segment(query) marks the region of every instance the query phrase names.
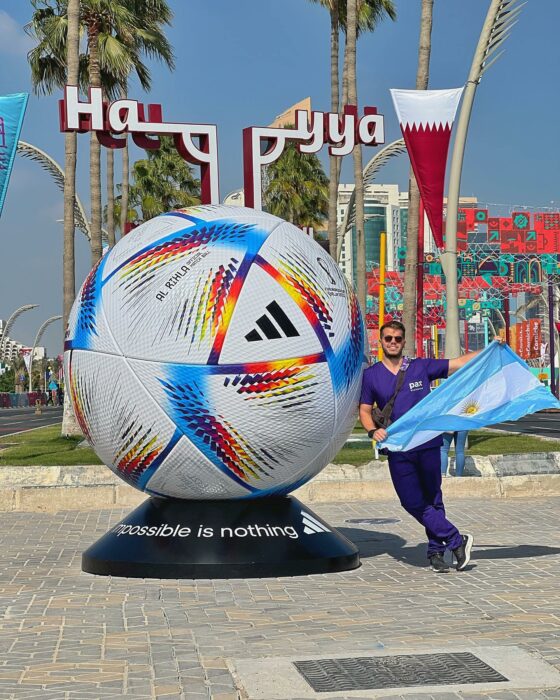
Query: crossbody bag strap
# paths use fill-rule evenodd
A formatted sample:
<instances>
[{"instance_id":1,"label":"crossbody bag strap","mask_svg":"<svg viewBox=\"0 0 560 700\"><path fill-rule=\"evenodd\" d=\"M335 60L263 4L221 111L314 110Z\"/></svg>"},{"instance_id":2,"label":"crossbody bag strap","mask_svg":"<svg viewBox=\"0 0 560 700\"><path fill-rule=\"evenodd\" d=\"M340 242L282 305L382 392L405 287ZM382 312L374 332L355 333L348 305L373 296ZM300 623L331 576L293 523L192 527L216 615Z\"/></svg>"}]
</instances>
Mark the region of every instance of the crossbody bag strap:
<instances>
[{"instance_id":1,"label":"crossbody bag strap","mask_svg":"<svg viewBox=\"0 0 560 700\"><path fill-rule=\"evenodd\" d=\"M403 358L403 362L399 371L395 390L392 396L387 403L383 409L382 413L386 419L390 419L397 396L401 389L403 385L406 372L410 364L410 358L406 357Z\"/></svg>"}]
</instances>

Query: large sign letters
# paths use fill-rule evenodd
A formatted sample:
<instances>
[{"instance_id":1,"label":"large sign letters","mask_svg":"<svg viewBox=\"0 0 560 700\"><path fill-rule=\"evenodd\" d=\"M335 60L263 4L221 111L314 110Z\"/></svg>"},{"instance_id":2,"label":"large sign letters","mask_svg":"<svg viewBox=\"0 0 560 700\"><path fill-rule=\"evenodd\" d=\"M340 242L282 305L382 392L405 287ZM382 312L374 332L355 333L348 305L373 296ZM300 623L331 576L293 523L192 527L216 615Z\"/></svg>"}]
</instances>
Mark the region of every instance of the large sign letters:
<instances>
[{"instance_id":1,"label":"large sign letters","mask_svg":"<svg viewBox=\"0 0 560 700\"><path fill-rule=\"evenodd\" d=\"M217 129L216 125L167 122L163 120L161 105L154 104L148 105L147 118L142 103L129 99L118 100L110 104L103 101L102 88L90 88L88 101L80 101L77 87L66 85L63 100L59 101L61 131L75 131L79 132L96 131L100 142L105 146L112 148L122 148L125 144L124 139L114 135L126 132L131 134L134 142L140 147L146 149L158 149L161 143L156 135L167 135L173 137L175 147L184 160L201 166L201 203L219 204L219 182L217 140ZM198 145L193 141L198 137Z\"/></svg>"},{"instance_id":2,"label":"large sign letters","mask_svg":"<svg viewBox=\"0 0 560 700\"><path fill-rule=\"evenodd\" d=\"M109 148L123 148L126 140L119 134L130 133L135 144L144 149L159 149L161 135L173 136L174 146L183 159L201 167L201 203L206 204L219 204L219 169L216 125L164 121L160 104L144 105L135 100L123 99L110 103L104 102L101 88L89 88L88 100L80 101L78 87L66 85L63 99L59 103L61 131L96 132L100 143ZM307 110L296 110L296 127L285 128L263 127L250 127L243 130L243 143L245 204L256 209L262 209L262 185L261 168L277 160L284 150L287 140L295 141L301 153L316 153L327 142L330 155L342 156L350 154L356 144L377 145L384 143L384 120L375 107L364 107L364 117L359 119L356 106L346 106L342 115L312 111L309 122Z\"/></svg>"}]
</instances>

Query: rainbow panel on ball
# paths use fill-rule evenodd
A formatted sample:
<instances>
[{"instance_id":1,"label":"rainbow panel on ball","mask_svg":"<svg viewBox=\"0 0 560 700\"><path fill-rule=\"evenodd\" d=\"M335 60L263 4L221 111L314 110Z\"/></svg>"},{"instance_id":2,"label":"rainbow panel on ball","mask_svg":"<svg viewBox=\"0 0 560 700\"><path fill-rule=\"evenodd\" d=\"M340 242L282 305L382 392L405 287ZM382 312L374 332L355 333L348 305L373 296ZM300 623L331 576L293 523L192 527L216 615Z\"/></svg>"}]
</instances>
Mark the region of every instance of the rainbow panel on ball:
<instances>
[{"instance_id":1,"label":"rainbow panel on ball","mask_svg":"<svg viewBox=\"0 0 560 700\"><path fill-rule=\"evenodd\" d=\"M154 363L131 361L132 370L152 396L182 433L217 469L234 483L244 488L246 496L262 495L305 481L313 476L308 466L329 441L333 431L334 403L327 364L315 355L303 358L263 363L246 363L236 366L208 366Z\"/></svg>"},{"instance_id":2,"label":"rainbow panel on ball","mask_svg":"<svg viewBox=\"0 0 560 700\"><path fill-rule=\"evenodd\" d=\"M237 300L218 360L219 364L238 364L241 357L246 362L260 362L320 354L324 357L323 347L305 312L298 304L298 300L257 264L253 264L247 276L247 280Z\"/></svg>"},{"instance_id":3,"label":"rainbow panel on ball","mask_svg":"<svg viewBox=\"0 0 560 700\"><path fill-rule=\"evenodd\" d=\"M151 360L187 362L205 364L218 354L234 307L254 258L269 233L268 228L260 226L261 217L255 217L255 221L220 219L206 222L180 212L170 215L184 222L186 227L144 244L137 251L131 251L125 260L103 279L103 307L115 342L125 356Z\"/></svg>"},{"instance_id":4,"label":"rainbow panel on ball","mask_svg":"<svg viewBox=\"0 0 560 700\"><path fill-rule=\"evenodd\" d=\"M288 292L307 316L321 344L331 371L331 379L335 390L336 408L345 417L348 405L356 406L358 402L356 383L360 383L362 371L367 361L365 354L365 330L357 299L343 273L330 256L311 239L289 224L284 223L273 232L261 249L255 263Z\"/></svg>"},{"instance_id":5,"label":"rainbow panel on ball","mask_svg":"<svg viewBox=\"0 0 560 700\"><path fill-rule=\"evenodd\" d=\"M132 485L142 490L167 454L173 449L181 436L177 428L150 397L145 387L134 377L126 358L89 351L73 350L65 353L65 372L76 417L84 434L101 459L119 476Z\"/></svg>"},{"instance_id":6,"label":"rainbow panel on ball","mask_svg":"<svg viewBox=\"0 0 560 700\"><path fill-rule=\"evenodd\" d=\"M233 499L285 494L312 478L337 452L354 425L364 356L365 335L357 300L336 265L323 249L292 225L270 215L244 208L205 206L164 214L140 226L109 251L85 282L72 310L65 347L65 367L69 392L83 432L106 464L132 486L153 494L181 499Z\"/></svg>"}]
</instances>

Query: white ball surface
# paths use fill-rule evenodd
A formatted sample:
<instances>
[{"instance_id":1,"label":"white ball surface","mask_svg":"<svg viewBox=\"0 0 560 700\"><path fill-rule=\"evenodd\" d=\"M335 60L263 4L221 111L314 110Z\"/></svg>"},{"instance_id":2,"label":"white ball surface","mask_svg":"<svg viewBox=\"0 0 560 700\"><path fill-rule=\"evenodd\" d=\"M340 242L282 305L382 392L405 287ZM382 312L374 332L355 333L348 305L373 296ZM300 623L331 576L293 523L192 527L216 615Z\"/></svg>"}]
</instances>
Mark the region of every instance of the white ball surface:
<instances>
[{"instance_id":1,"label":"white ball surface","mask_svg":"<svg viewBox=\"0 0 560 700\"><path fill-rule=\"evenodd\" d=\"M183 499L232 499L286 494L312 478L336 455L354 426L365 357L365 333L357 299L337 265L318 244L296 227L271 215L242 207L203 206L167 213L148 221L123 238L100 261L83 284L71 312L65 346L65 377L79 425L101 459L126 482L150 494Z\"/></svg>"}]
</instances>

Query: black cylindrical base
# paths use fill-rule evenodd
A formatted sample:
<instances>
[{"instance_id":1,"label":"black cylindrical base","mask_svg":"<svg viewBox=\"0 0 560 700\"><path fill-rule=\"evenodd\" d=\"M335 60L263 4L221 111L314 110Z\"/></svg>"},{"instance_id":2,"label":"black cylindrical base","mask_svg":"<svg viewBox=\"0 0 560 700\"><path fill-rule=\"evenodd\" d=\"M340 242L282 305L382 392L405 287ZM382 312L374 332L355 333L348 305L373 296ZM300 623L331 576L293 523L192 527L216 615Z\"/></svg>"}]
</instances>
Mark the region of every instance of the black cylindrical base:
<instances>
[{"instance_id":1,"label":"black cylindrical base","mask_svg":"<svg viewBox=\"0 0 560 700\"><path fill-rule=\"evenodd\" d=\"M356 568L360 565L359 552L355 545L293 497L283 497L228 501L195 501L149 498L82 554L82 570L88 573L127 577L172 578L239 578L292 576L342 571Z\"/></svg>"}]
</instances>

